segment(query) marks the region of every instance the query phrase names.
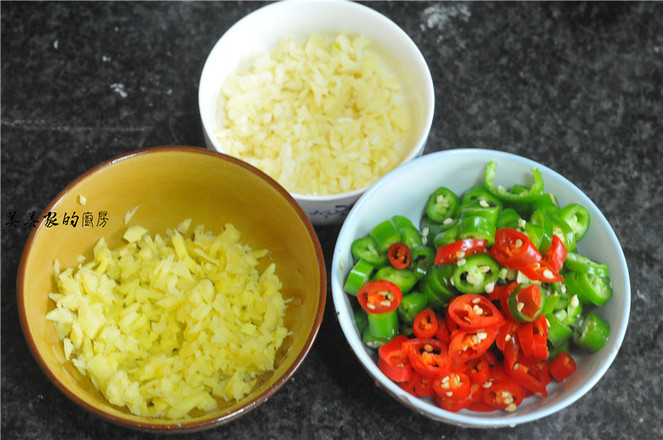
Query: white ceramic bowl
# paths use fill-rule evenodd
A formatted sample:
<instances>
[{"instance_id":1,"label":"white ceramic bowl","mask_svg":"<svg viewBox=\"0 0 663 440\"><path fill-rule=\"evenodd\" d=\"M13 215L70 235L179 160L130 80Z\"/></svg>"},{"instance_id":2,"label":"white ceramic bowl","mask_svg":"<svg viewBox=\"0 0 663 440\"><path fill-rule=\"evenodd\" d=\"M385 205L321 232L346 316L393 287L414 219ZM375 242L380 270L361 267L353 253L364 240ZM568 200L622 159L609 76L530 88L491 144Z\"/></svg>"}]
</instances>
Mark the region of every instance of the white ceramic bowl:
<instances>
[{"instance_id":1,"label":"white ceramic bowl","mask_svg":"<svg viewBox=\"0 0 663 440\"><path fill-rule=\"evenodd\" d=\"M333 300L341 327L352 349L361 363L380 386L406 406L433 419L465 427L507 427L533 421L554 413L572 404L590 390L600 379L614 360L625 335L630 311L630 285L628 271L622 249L614 232L597 206L572 183L551 169L525 158L502 152L477 149L461 149L433 153L414 160L389 173L373 186L357 201L344 222L334 251L331 272L331 284ZM507 187L515 183L528 183L531 178L531 167L537 167L543 174L546 191L556 194L562 207L570 203L580 203L589 210L592 222L588 234L578 243L579 253L609 264L614 293L609 302L596 312L610 323L611 335L603 349L597 353L575 357L578 367L577 372L560 384L553 382L548 387L548 398L528 397L513 414L500 411L485 413L462 410L457 413L445 411L429 400L416 398L401 389L378 369L376 352L365 347L354 324L350 297L342 289L353 260L349 247L354 239L368 234L372 227L394 215L408 216L418 226L428 195L440 186L446 186L460 194L474 184L481 183L485 166L492 159L498 163L496 181Z\"/></svg>"},{"instance_id":2,"label":"white ceramic bowl","mask_svg":"<svg viewBox=\"0 0 663 440\"><path fill-rule=\"evenodd\" d=\"M429 69L419 49L404 31L391 20L371 8L345 0L304 1L300 0L286 0L260 8L240 20L223 35L211 51L202 71L199 88L199 107L206 145L210 149L224 153L224 148L214 134L219 120L217 112L221 86L227 76L239 68L245 67L255 55L274 50L281 39L289 37L301 40L314 33L339 33L362 34L372 40L395 60L394 67L408 89L408 98L412 100L414 131L411 149L402 164L422 154L429 133L434 111L434 89ZM314 225L341 223L354 203L364 191L365 187L336 195L313 196L291 193Z\"/></svg>"}]
</instances>

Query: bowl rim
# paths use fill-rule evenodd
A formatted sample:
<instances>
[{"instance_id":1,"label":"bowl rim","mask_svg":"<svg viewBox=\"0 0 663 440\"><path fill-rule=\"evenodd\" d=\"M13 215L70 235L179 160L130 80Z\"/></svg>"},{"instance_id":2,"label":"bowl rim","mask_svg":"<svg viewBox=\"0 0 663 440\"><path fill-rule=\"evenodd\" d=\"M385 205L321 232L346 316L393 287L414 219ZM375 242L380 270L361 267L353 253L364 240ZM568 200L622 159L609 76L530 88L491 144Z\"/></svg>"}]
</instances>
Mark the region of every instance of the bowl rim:
<instances>
[{"instance_id":1,"label":"bowl rim","mask_svg":"<svg viewBox=\"0 0 663 440\"><path fill-rule=\"evenodd\" d=\"M601 211L588 196L573 183L557 172L538 162L519 155L498 150L478 148L458 148L434 152L416 159L388 173L364 193L355 204L346 218L341 228L333 254L330 279L333 303L336 310L336 315L347 342L363 367L382 389L398 401L411 409L435 420L463 427L476 428L493 428L510 427L538 420L564 409L582 397L602 378L614 361L623 342L627 328L630 314L631 292L629 273L622 247L612 227ZM625 299L620 328L614 328L614 343L605 360L593 375L568 397L548 407L527 415L511 414L495 418L477 417L461 413L452 413L430 404L433 414L413 396L405 396L398 386L380 372L375 362L364 352L359 353L356 346L362 342L357 338L356 331L350 317L345 316L347 294L343 289L343 282L339 277L342 271L349 270L343 260L347 250L339 247L341 241L349 232L350 226L359 215L360 210L373 193L380 191L380 182L384 180L398 180L410 170L419 167L422 161L450 159L457 156L479 158L486 163L493 157L499 162L500 158L508 159L525 164L530 168L535 167L546 174L550 174L572 190L587 206L591 206L598 215L598 220L604 225L610 239L616 246L620 269L623 273L625 290L621 293Z\"/></svg>"},{"instance_id":2,"label":"bowl rim","mask_svg":"<svg viewBox=\"0 0 663 440\"><path fill-rule=\"evenodd\" d=\"M233 156L199 147L183 146L161 146L135 150L103 161L75 178L48 203L40 218L44 217L62 198L86 178L118 163L147 155L179 153L203 155L247 169L272 186L289 204L299 217L313 244L319 269L318 291L319 301L318 307L311 331L302 349L293 362L273 384L254 399L229 412L213 418L172 421L157 423L136 421L111 414L85 402L67 388L52 371L36 347L35 336L31 333L29 322L25 310L25 271L36 237L43 227L43 220L30 233L22 252L18 272L16 290L19 319L24 338L33 357L50 382L66 396L80 407L96 416L118 425L144 431L176 433L181 432L195 432L211 428L231 421L245 414L263 403L281 388L297 371L310 351L320 330L325 310L327 291L327 273L324 257L318 237L309 219L294 198L275 180L257 168Z\"/></svg>"},{"instance_id":3,"label":"bowl rim","mask_svg":"<svg viewBox=\"0 0 663 440\"><path fill-rule=\"evenodd\" d=\"M421 133L407 154L394 168L401 166L419 155L423 151L431 129L435 111L435 91L431 72L427 62L420 49L408 34L397 24L387 16L368 6L349 0L282 0L258 8L247 14L227 29L215 43L208 55L202 69L199 80L198 99L198 108L204 133L218 153L224 151L215 136L208 113L202 106L205 96L202 84L208 81L210 65L215 54L223 44L225 38L243 26L257 15L270 13L274 9L286 7L292 3L318 3L347 8L351 11L360 11L384 23L388 27L406 43L422 68L422 72L425 77L425 96L426 100L425 117L421 127ZM314 195L291 192L295 199L305 202L324 202L331 203L345 199L356 199L368 189L372 184L368 184L360 188L349 191L334 194Z\"/></svg>"}]
</instances>

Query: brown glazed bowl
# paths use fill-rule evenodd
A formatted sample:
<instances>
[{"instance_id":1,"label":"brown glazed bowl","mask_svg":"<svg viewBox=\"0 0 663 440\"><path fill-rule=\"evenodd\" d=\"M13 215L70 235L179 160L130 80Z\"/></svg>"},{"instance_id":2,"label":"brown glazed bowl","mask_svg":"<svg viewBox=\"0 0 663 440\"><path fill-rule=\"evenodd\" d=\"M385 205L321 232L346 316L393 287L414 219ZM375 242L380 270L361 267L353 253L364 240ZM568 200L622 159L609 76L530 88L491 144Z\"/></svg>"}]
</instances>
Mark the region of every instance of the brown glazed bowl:
<instances>
[{"instance_id":1,"label":"brown glazed bowl","mask_svg":"<svg viewBox=\"0 0 663 440\"><path fill-rule=\"evenodd\" d=\"M43 215L53 212L59 225L49 227L43 219L28 238L19 268L17 289L20 320L27 343L40 367L59 390L81 407L110 422L136 429L161 432L181 432L202 430L228 422L248 412L267 400L294 374L310 350L321 325L326 299L326 269L319 241L310 222L292 196L273 180L257 169L237 159L201 148L185 147L161 147L137 151L102 163L76 179L49 204ZM255 249L268 248L283 286L282 293L288 303L285 321L289 334L276 356L274 372L265 376L250 394L240 401L220 402L217 409L199 416L178 420L157 419L132 415L127 409L112 405L65 357L62 343L56 334L53 323L44 317L55 306L47 294L56 291L53 269L54 260L58 259L62 268L75 266L79 255L91 256L93 246L103 236L111 248L119 245L126 227L124 214L138 206L129 224L141 224L153 234L175 228L183 219L192 218L192 225L201 225L217 234L226 223L232 223L242 233L242 241ZM81 218L84 212L93 214L92 226L62 224L63 216L76 212ZM86 197L85 205L81 203L80 195Z\"/></svg>"}]
</instances>

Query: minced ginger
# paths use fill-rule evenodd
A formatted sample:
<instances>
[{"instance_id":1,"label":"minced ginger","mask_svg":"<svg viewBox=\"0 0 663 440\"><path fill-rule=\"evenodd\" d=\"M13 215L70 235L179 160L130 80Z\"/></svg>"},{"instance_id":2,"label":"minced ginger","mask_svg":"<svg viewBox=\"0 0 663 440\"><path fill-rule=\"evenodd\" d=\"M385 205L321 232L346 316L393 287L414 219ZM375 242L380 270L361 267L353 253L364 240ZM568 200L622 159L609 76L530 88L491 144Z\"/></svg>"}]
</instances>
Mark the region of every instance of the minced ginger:
<instances>
[{"instance_id":1,"label":"minced ginger","mask_svg":"<svg viewBox=\"0 0 663 440\"><path fill-rule=\"evenodd\" d=\"M361 35L353 37L344 34L323 36L312 34L303 45L290 38L282 40L275 51L258 56L249 69L232 73L221 86L220 129L215 133L225 152L245 160L270 175L289 191L306 195L330 195L355 190L372 183L399 164L405 157L412 128L412 119L407 107L407 100L401 83L378 53L369 39Z\"/></svg>"},{"instance_id":2,"label":"minced ginger","mask_svg":"<svg viewBox=\"0 0 663 440\"><path fill-rule=\"evenodd\" d=\"M61 271L57 261L54 268L58 292L49 295L57 306L45 316L54 323L58 335L63 342L65 355L83 375L88 376L94 385L112 404L127 408L135 415L173 419L185 418L194 410L209 411L217 407L219 400L241 399L252 391L260 375L274 369L275 355L288 333L283 323L286 306L274 263L269 263L261 273L258 269L260 259L267 256L267 250L253 250L240 242L240 232L228 223L219 235L214 235L199 225L189 234L190 219L173 230L168 230L164 237L151 235L139 225L128 228L124 236L126 244L111 250L102 237L95 246L92 260Z\"/></svg>"}]
</instances>

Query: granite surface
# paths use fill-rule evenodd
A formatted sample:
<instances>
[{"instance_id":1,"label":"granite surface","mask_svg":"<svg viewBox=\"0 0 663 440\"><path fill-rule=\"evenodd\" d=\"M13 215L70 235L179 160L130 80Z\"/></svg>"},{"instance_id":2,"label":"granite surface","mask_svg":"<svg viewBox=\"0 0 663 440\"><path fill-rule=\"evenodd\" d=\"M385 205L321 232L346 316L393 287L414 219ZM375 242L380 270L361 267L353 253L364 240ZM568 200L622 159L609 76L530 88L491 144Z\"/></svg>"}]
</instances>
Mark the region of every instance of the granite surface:
<instances>
[{"instance_id":1,"label":"granite surface","mask_svg":"<svg viewBox=\"0 0 663 440\"><path fill-rule=\"evenodd\" d=\"M432 421L408 410L374 386L344 341L329 295L324 322L313 349L292 379L267 402L230 424L186 436L190 438L420 438L489 439L503 437L529 439L663 439L662 397L663 393L663 249L660 245L663 227L663 4L655 2L605 3L504 3L368 2L401 26L420 47L432 71L437 99L435 117L426 153L461 147L493 148L519 154L540 162L570 179L599 206L619 237L628 262L632 288L631 321L621 350L609 371L588 394L568 408L535 423L494 431L463 429ZM2 399L2 438L142 439L154 436L112 425L78 408L53 386L35 363L23 338L17 315L15 286L20 255L30 230L31 216L39 216L51 199L75 177L102 161L133 150L160 145L204 145L197 108L197 86L203 63L216 41L234 22L265 3L243 2L45 2L1 2L2 36L2 154ZM329 265L339 226L316 228Z\"/></svg>"}]
</instances>

